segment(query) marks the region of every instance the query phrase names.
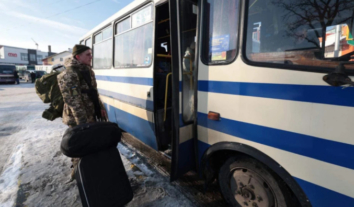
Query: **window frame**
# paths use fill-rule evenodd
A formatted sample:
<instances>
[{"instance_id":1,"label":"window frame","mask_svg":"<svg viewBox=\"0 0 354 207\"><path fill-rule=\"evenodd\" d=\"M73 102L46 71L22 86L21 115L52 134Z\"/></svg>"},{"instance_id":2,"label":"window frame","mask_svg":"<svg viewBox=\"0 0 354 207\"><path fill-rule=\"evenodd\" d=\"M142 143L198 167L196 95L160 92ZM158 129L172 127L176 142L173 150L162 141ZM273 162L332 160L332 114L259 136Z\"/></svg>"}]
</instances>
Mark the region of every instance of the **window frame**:
<instances>
[{"instance_id":1,"label":"window frame","mask_svg":"<svg viewBox=\"0 0 354 207\"><path fill-rule=\"evenodd\" d=\"M298 71L307 72L324 73L328 73L332 72L336 69L334 68L330 68L323 66L324 67L318 66L294 65L290 64L279 64L275 63L259 62L253 61L248 59L246 55L247 40L248 18L249 9L248 8L250 1L251 0L246 0L245 3L243 15L243 19L242 43L241 48L242 46L241 57L241 58L245 64L252 66L269 68L272 69L282 69ZM354 70L345 70L345 72L349 75L354 75ZM338 66L339 64L341 62L338 62Z\"/></svg>"},{"instance_id":2,"label":"window frame","mask_svg":"<svg viewBox=\"0 0 354 207\"><path fill-rule=\"evenodd\" d=\"M29 56L29 61L34 62L38 61L37 60L37 55L32 53L30 53Z\"/></svg>"},{"instance_id":3,"label":"window frame","mask_svg":"<svg viewBox=\"0 0 354 207\"><path fill-rule=\"evenodd\" d=\"M90 36L89 38L85 39L83 43L84 43L84 45L89 47L92 49L93 42ZM91 45L88 46L89 45L85 45L87 44L87 40L88 41L91 40Z\"/></svg>"},{"instance_id":4,"label":"window frame","mask_svg":"<svg viewBox=\"0 0 354 207\"><path fill-rule=\"evenodd\" d=\"M229 61L213 63L209 63L209 61L204 56L203 52L200 52L200 53L199 57L202 63L207 66L214 66L227 65L231 64L236 60L239 55L239 51L242 47L240 39L241 34L243 34L243 31L241 31L241 25L242 21L240 20L244 17L243 14L243 10L242 12L243 6L242 0L237 0L239 5L238 14L238 18L239 16L237 23L238 23L237 28L236 48L236 53L234 58ZM204 41L205 35L204 36L205 28L206 28L210 27L209 26L205 20L207 14L205 11L205 5L207 0L202 0L202 9L201 13L202 13L201 17L202 21L201 28L201 32L200 51L203 51L204 51L205 47ZM209 38L207 41L209 42Z\"/></svg>"},{"instance_id":5,"label":"window frame","mask_svg":"<svg viewBox=\"0 0 354 207\"><path fill-rule=\"evenodd\" d=\"M150 6L151 6L151 20L153 23L154 19L154 9L153 4L148 4L146 5L145 5L139 8L130 14L130 18L131 22L130 20L131 25L131 29L134 28L133 25L133 15L136 14L146 8ZM140 27L150 22L146 22L142 24L135 27L136 28Z\"/></svg>"},{"instance_id":6,"label":"window frame","mask_svg":"<svg viewBox=\"0 0 354 207\"><path fill-rule=\"evenodd\" d=\"M155 35L154 30L155 32L155 23L154 25L155 19L155 8L153 2L149 2L145 4L136 9L119 19L113 22L114 27L113 30L113 64L112 62L113 69L119 69L117 70L124 69L137 69L150 68L153 63L154 59L154 55L155 38L154 40ZM115 44L116 36L118 36L129 32L133 30L144 26L149 24L151 23L152 25L152 31L153 29L152 36L152 52L150 64L146 66L126 67L117 67L115 64ZM151 6L152 10L151 11L151 21L145 23L140 25L137 27L133 28L132 25L132 15L149 6ZM117 31L117 24L129 18L130 18L130 29L125 31L118 34Z\"/></svg>"},{"instance_id":7,"label":"window frame","mask_svg":"<svg viewBox=\"0 0 354 207\"><path fill-rule=\"evenodd\" d=\"M125 17L120 20L115 22L114 25L114 30L115 28L114 35L115 36L116 36L124 33L132 29L132 20L131 15L129 15ZM129 19L130 19L130 27L129 29L124 31L120 33L119 34L117 30L118 28L118 24L124 22L125 20Z\"/></svg>"},{"instance_id":8,"label":"window frame","mask_svg":"<svg viewBox=\"0 0 354 207\"><path fill-rule=\"evenodd\" d=\"M28 53L20 53L21 59L21 61L28 61Z\"/></svg>"},{"instance_id":9,"label":"window frame","mask_svg":"<svg viewBox=\"0 0 354 207\"><path fill-rule=\"evenodd\" d=\"M43 56L41 55L37 55L37 62L42 62L43 58Z\"/></svg>"},{"instance_id":10,"label":"window frame","mask_svg":"<svg viewBox=\"0 0 354 207\"><path fill-rule=\"evenodd\" d=\"M94 65L94 45L97 44L102 43L108 40L112 39L112 48L114 48L114 24L110 23L104 26L99 30L91 35L93 36L88 38L88 39L92 38L91 47L90 46L92 53L92 69L111 69L113 65L114 55L115 54L111 51L112 56L112 60L109 67L101 68L95 68ZM102 38L103 38L103 34L101 33L106 29L110 27L112 27L112 36L109 38L102 40L98 42L95 41L95 36L99 34L102 34ZM114 52L114 49L113 50Z\"/></svg>"},{"instance_id":11,"label":"window frame","mask_svg":"<svg viewBox=\"0 0 354 207\"><path fill-rule=\"evenodd\" d=\"M106 40L114 37L114 32L112 23L109 24L103 27L98 31L94 33L93 32L92 39L92 45L102 42ZM109 28L110 27L112 27L112 37L105 39L103 39L103 31ZM101 34L102 34L102 40L101 40L97 42L96 43L95 37L100 34ZM86 38L88 39L92 38L90 37L91 38Z\"/></svg>"}]
</instances>

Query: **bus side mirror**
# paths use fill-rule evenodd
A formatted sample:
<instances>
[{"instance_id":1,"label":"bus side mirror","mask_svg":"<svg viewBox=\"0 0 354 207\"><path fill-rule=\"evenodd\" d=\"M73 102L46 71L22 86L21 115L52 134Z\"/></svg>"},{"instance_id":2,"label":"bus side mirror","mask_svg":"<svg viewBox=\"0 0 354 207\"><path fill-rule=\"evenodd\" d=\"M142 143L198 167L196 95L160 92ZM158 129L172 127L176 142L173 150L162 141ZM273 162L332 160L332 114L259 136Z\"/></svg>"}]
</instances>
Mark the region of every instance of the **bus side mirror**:
<instances>
[{"instance_id":1,"label":"bus side mirror","mask_svg":"<svg viewBox=\"0 0 354 207\"><path fill-rule=\"evenodd\" d=\"M347 24L337 24L339 25L327 26L326 29L326 38L320 43L322 48L324 48L324 58L328 60L341 61L348 61L352 58L354 51L353 47L354 45L354 39L352 34L353 27L351 27ZM325 41L325 45L323 47L323 41Z\"/></svg>"},{"instance_id":2,"label":"bus side mirror","mask_svg":"<svg viewBox=\"0 0 354 207\"><path fill-rule=\"evenodd\" d=\"M339 63L339 64L334 71L323 77L323 80L327 83L332 86L338 87L339 86L346 85L348 84L353 86L354 83L352 81L348 75L344 72L345 68L344 64L354 64L352 63Z\"/></svg>"}]
</instances>

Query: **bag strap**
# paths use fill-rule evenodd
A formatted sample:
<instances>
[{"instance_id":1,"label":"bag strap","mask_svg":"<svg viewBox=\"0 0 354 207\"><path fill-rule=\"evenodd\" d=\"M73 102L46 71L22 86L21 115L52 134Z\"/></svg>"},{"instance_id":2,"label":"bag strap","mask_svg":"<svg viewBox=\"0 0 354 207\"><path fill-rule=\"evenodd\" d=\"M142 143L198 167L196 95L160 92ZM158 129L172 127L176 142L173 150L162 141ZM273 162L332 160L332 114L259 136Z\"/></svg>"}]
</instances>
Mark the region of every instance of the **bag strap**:
<instances>
[{"instance_id":1,"label":"bag strap","mask_svg":"<svg viewBox=\"0 0 354 207\"><path fill-rule=\"evenodd\" d=\"M82 81L80 80L84 80L89 87L89 89L81 89L82 94L83 93L87 93L89 97L94 104L94 106L96 118L98 121L102 121L101 108L99 102L98 93L96 89L92 86L92 83L90 71L81 71L78 69L74 67L69 67L67 68L78 74L80 82Z\"/></svg>"}]
</instances>

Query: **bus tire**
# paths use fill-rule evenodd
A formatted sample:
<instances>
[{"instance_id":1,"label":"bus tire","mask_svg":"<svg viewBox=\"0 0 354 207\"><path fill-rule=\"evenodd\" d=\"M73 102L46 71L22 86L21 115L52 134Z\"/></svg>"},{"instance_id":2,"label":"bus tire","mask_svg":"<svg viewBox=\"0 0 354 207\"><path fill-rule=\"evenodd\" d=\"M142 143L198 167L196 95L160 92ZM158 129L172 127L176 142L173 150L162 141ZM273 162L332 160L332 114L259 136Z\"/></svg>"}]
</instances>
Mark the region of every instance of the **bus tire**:
<instances>
[{"instance_id":1,"label":"bus tire","mask_svg":"<svg viewBox=\"0 0 354 207\"><path fill-rule=\"evenodd\" d=\"M219 172L218 179L219 184L222 195L227 203L232 206L243 207L287 207L292 206L291 201L291 193L284 182L263 164L256 160L246 156L233 156L228 159L221 167Z\"/></svg>"}]
</instances>

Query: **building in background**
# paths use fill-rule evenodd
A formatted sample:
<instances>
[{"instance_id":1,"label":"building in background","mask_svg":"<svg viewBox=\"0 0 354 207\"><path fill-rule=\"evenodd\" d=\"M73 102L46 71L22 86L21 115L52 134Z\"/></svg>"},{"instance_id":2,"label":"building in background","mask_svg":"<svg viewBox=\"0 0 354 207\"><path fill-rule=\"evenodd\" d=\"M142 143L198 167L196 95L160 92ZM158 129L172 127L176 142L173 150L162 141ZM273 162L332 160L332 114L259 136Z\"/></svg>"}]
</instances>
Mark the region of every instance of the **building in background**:
<instances>
[{"instance_id":1,"label":"building in background","mask_svg":"<svg viewBox=\"0 0 354 207\"><path fill-rule=\"evenodd\" d=\"M0 45L0 63L10 64L14 64L17 66L41 65L43 65L43 63L42 59L43 59L51 55L56 54L51 52L51 48L50 46L48 47L49 51L45 52L38 50L24 48L14 47L10 46Z\"/></svg>"},{"instance_id":2,"label":"building in background","mask_svg":"<svg viewBox=\"0 0 354 207\"><path fill-rule=\"evenodd\" d=\"M66 59L72 56L72 49L69 48L68 51L64 51L47 57L42 60L45 66L46 65L51 65L60 64L64 64Z\"/></svg>"}]
</instances>

